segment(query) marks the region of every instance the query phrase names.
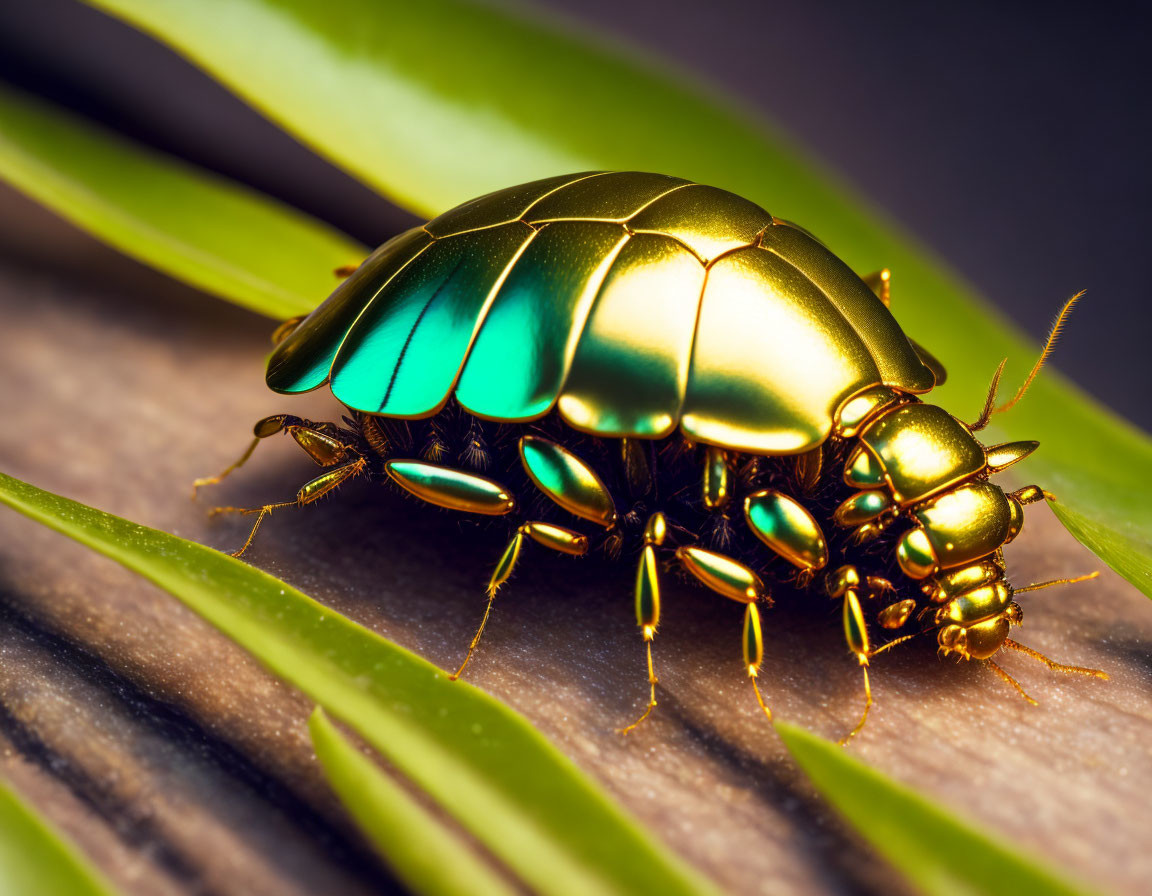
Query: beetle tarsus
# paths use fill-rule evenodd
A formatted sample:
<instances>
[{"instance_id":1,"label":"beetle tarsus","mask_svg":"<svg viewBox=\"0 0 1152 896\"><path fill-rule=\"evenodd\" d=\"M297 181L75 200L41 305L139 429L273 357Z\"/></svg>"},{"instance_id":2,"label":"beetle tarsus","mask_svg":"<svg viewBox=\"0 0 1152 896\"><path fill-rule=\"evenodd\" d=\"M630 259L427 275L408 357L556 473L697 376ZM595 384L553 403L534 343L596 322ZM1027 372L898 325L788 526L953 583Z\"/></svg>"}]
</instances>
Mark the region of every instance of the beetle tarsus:
<instances>
[{"instance_id":1,"label":"beetle tarsus","mask_svg":"<svg viewBox=\"0 0 1152 896\"><path fill-rule=\"evenodd\" d=\"M863 675L865 694L865 706L862 714L856 726L847 734L838 741L838 744L843 747L847 745L851 739L855 736L863 729L874 701L872 696L868 671L868 664L866 659L861 659L861 667Z\"/></svg>"},{"instance_id":2,"label":"beetle tarsus","mask_svg":"<svg viewBox=\"0 0 1152 896\"><path fill-rule=\"evenodd\" d=\"M651 646L652 637L646 631L646 649L648 673L648 679L650 686L649 701L642 715L635 721L618 732L622 735L627 735L641 725L649 716L657 704L655 687L658 682L654 669Z\"/></svg>"}]
</instances>

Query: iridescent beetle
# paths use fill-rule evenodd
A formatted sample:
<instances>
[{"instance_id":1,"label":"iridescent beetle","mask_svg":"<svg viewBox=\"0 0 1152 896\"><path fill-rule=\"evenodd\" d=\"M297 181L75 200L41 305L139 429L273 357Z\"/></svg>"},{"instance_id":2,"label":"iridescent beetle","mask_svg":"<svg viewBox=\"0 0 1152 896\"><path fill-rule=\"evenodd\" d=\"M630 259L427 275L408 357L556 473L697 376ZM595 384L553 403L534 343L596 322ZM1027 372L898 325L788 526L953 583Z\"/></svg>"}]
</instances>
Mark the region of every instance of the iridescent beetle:
<instances>
[{"instance_id":1,"label":"iridescent beetle","mask_svg":"<svg viewBox=\"0 0 1152 896\"><path fill-rule=\"evenodd\" d=\"M498 589L509 579L528 541L562 553L582 556L594 546L636 557L635 608L646 646L650 692L640 723L657 704L651 646L660 619L660 570L674 563L717 594L744 604L743 658L757 701L772 716L755 681L762 665L761 605L771 606L770 586L809 589L821 571L829 595L842 601L845 636L863 671L866 703L853 735L864 725L872 700L867 670L870 658L919 634L934 632L940 653L984 662L1028 699L1021 687L990 658L1003 646L1022 651L1054 669L1105 678L1104 672L1057 664L1007 637L1023 616L1012 595L1055 582L1015 589L1007 583L1002 547L1020 532L1024 505L1048 497L1037 485L1007 494L988 478L1032 453L1036 441L984 447L975 436L994 412L996 377L980 420L969 426L919 397L945 378L939 362L905 336L888 309L888 272L861 279L808 232L729 192L659 174L595 171L532 182L474 199L380 246L313 314L279 328L266 383L279 393L302 393L327 384L352 414L340 425L279 414L260 421L247 453L210 484L247 460L260 440L285 431L327 472L302 487L295 500L252 509L216 509L258 515L245 551L263 518L274 508L312 503L355 476L367 475L441 508L506 519L511 538L488 583L486 611L456 677L478 645ZM574 527L578 519L593 524L592 536Z\"/></svg>"}]
</instances>

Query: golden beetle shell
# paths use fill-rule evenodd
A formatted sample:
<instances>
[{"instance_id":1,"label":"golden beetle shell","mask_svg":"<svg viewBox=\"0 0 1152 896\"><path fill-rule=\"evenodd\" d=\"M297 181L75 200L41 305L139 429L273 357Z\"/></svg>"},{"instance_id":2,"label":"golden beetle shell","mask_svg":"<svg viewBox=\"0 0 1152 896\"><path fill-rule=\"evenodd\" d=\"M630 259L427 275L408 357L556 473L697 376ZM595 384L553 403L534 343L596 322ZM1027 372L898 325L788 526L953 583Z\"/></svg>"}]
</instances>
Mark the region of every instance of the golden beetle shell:
<instances>
[{"instance_id":1,"label":"golden beetle shell","mask_svg":"<svg viewBox=\"0 0 1152 896\"><path fill-rule=\"evenodd\" d=\"M1025 505L1048 496L1036 485L1008 494L988 478L1029 455L1035 441L985 447L976 436L992 412L994 392L981 419L971 426L917 397L944 379L943 367L906 337L888 309L886 271L870 286L806 231L731 193L663 174L591 171L518 185L465 203L379 247L319 308L297 325L284 324L266 374L270 388L295 394L327 385L354 412L344 427L278 414L255 425L256 440L287 431L326 473L301 487L295 503L310 504L357 474L386 478L410 495L441 508L509 519L512 535L490 578L486 611L457 676L478 644L496 591L509 579L528 540L562 554L583 555L596 539L611 555L631 538L638 547L634 608L648 651L649 701L641 722L657 704L651 644L660 621L660 554L673 551L681 569L720 595L745 604L743 659L760 707L772 716L756 682L763 657L759 604L771 605L770 582L806 589L820 570L830 595L842 600L844 635L863 672L866 701L858 732L872 702L867 667L873 657L917 633L895 634L910 623L935 633L940 651L985 661L1004 645L1037 656L1006 636L1023 617L1007 581L1001 548L1021 531ZM604 530L593 537L547 518L557 510ZM505 427L486 427L481 420L534 424L520 432L512 459ZM448 442L468 445L455 455L467 470L439 463ZM665 488L700 473L696 503L685 486ZM1044 660L1050 667L1100 677L1105 673ZM568 448L572 428L599 438ZM516 499L526 488L545 500L542 506ZM464 421L468 432L449 436L440 428ZM744 519L725 529L735 499ZM867 619L875 619L884 643L873 642ZM833 469L841 482L815 493ZM259 508L255 527L276 504Z\"/></svg>"},{"instance_id":2,"label":"golden beetle shell","mask_svg":"<svg viewBox=\"0 0 1152 896\"><path fill-rule=\"evenodd\" d=\"M842 402L871 385L887 385L909 394L929 391L936 380L883 303L848 267L808 233L732 193L669 176L632 172L566 175L525 184L474 199L383 245L276 349L266 379L276 392L303 392L328 383L342 403L368 413L416 419L437 413L453 393L465 409L481 418L511 422L536 419L556 408L570 426L599 436L662 439L679 426L690 440L758 454L793 454L809 450L827 440Z\"/></svg>"}]
</instances>

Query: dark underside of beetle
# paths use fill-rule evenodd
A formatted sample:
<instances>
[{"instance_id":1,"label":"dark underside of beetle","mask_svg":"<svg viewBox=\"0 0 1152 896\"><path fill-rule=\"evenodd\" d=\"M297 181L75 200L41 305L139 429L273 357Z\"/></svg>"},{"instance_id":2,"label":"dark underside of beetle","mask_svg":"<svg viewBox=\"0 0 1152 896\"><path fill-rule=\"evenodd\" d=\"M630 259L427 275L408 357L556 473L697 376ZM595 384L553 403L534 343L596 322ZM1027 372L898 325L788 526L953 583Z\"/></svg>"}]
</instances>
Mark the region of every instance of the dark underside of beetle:
<instances>
[{"instance_id":1,"label":"dark underside of beetle","mask_svg":"<svg viewBox=\"0 0 1152 896\"><path fill-rule=\"evenodd\" d=\"M856 490L843 481L844 460L852 445L832 436L822 447L819 475L809 488L796 457L728 453L732 479L727 500L720 508L707 507L703 495L705 447L690 442L678 431L661 440L634 439L625 450L624 440L599 437L572 429L555 412L530 423L499 423L477 418L451 400L437 415L416 421L353 413L343 419L349 430L340 432L368 461L367 474L403 500L416 500L395 485L385 471L385 460L419 459L476 472L499 482L515 497L517 510L502 517L457 516L472 525L505 528L510 536L524 520L537 520L579 530L589 536L589 558L600 557L633 567L642 547L644 527L651 514L662 510L668 522L668 540L659 548L662 572L694 582L674 559L677 546L694 544L735 558L762 577L772 602L827 600L823 571L812 577L773 552L757 539L744 519L744 497L763 489L774 489L792 497L808 509L826 535L829 554L826 572L851 563L864 575L884 577L898 588L863 608L870 619L888 603L909 598L917 600L917 612L932 605L918 588L911 587L896 563L896 542L909 525L899 521L865 544L853 543L853 530L834 523L833 511ZM618 512L617 523L607 530L577 518L543 494L526 474L517 446L523 435L541 436L565 447L589 465L611 493ZM877 628L875 647L887 642L891 633ZM925 631L934 627L928 618Z\"/></svg>"}]
</instances>

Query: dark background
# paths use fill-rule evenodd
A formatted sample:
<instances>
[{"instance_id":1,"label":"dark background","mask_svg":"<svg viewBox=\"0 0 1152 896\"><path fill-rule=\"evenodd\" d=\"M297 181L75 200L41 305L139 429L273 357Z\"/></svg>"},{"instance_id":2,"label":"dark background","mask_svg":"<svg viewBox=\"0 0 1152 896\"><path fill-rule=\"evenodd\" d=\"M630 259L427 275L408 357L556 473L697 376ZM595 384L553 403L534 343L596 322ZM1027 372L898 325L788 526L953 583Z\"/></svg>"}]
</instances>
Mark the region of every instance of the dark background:
<instances>
[{"instance_id":1,"label":"dark background","mask_svg":"<svg viewBox=\"0 0 1152 896\"><path fill-rule=\"evenodd\" d=\"M1078 289L1088 289L1053 363L1129 419L1151 429L1148 280L1152 279L1149 218L1152 213L1152 105L1148 100L1149 32L1143 17L1100 4L1070 6L966 2L962 7L907 3L739 3L727 0L675 7L661 1L549 0L544 6L657 54L718 85L778 123L916 234L1037 340L1062 301ZM369 244L379 243L409 219L310 153L182 60L148 38L72 0L3 0L0 4L0 78L60 101L166 151L246 182L334 223ZM896 294L898 303L921 298Z\"/></svg>"}]
</instances>

